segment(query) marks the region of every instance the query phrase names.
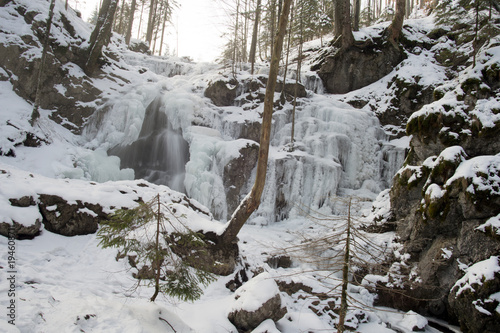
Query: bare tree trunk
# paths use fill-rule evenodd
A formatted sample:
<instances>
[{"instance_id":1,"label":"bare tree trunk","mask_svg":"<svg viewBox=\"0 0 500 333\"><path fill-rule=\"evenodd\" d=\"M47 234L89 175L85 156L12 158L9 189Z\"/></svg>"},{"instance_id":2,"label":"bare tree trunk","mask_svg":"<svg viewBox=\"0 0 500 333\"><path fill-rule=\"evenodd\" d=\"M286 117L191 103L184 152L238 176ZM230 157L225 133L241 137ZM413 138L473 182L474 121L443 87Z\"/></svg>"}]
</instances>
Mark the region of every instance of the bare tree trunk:
<instances>
[{"instance_id":1,"label":"bare tree trunk","mask_svg":"<svg viewBox=\"0 0 500 333\"><path fill-rule=\"evenodd\" d=\"M104 46L108 45L112 32L113 21L117 6L117 0L104 0L101 8L96 26L91 35L89 43L89 55L84 69L87 75L91 75L98 67L98 59Z\"/></svg>"},{"instance_id":2,"label":"bare tree trunk","mask_svg":"<svg viewBox=\"0 0 500 333\"><path fill-rule=\"evenodd\" d=\"M345 320L347 312L347 292L349 271L350 253L351 224L351 203L352 199L349 199L348 207L347 228L346 241L344 257L343 267L342 271L343 273L341 295L341 302L340 306L339 315L338 333L343 333L345 330Z\"/></svg>"},{"instance_id":3,"label":"bare tree trunk","mask_svg":"<svg viewBox=\"0 0 500 333\"><path fill-rule=\"evenodd\" d=\"M341 37L341 47L345 49L349 47L354 44L354 37L352 33L351 17L350 12L350 0L335 0L335 19L334 32L335 38Z\"/></svg>"},{"instance_id":4,"label":"bare tree trunk","mask_svg":"<svg viewBox=\"0 0 500 333\"><path fill-rule=\"evenodd\" d=\"M270 137L274 98L274 94L279 68L279 63L281 56L286 28L292 0L285 0L281 17L279 23L279 27L271 58L271 62L269 75L264 102L264 107L261 134L260 141L259 156L257 164L257 170L255 182L250 193L245 197L231 217L225 230L221 236L221 241L225 244L229 244L235 241L238 233L250 216L259 206L262 193L264 188L266 176L269 151Z\"/></svg>"},{"instance_id":5,"label":"bare tree trunk","mask_svg":"<svg viewBox=\"0 0 500 333\"><path fill-rule=\"evenodd\" d=\"M341 36L342 32L342 1L344 0L335 0L334 9L334 34L335 38L337 38Z\"/></svg>"},{"instance_id":6,"label":"bare tree trunk","mask_svg":"<svg viewBox=\"0 0 500 333\"><path fill-rule=\"evenodd\" d=\"M159 243L160 228L161 214L161 210L160 195L158 194L156 198L157 202L157 227L155 245L155 262L152 264L156 264L155 271L155 290L150 300L152 302L154 302L156 298L159 293L160 287L160 285L159 280L160 282L161 263Z\"/></svg>"},{"instance_id":7,"label":"bare tree trunk","mask_svg":"<svg viewBox=\"0 0 500 333\"><path fill-rule=\"evenodd\" d=\"M120 19L118 26L116 30L119 34L123 34L124 27L123 26L124 18L125 0L122 0L122 4L120 10L120 15L119 19Z\"/></svg>"},{"instance_id":8,"label":"bare tree trunk","mask_svg":"<svg viewBox=\"0 0 500 333\"><path fill-rule=\"evenodd\" d=\"M140 17L138 30L137 39L140 39L140 34L142 25L143 13L145 1L146 0L142 0L142 4L141 9Z\"/></svg>"},{"instance_id":9,"label":"bare tree trunk","mask_svg":"<svg viewBox=\"0 0 500 333\"><path fill-rule=\"evenodd\" d=\"M270 45L270 49L273 50L274 41L275 37L276 11L276 0L271 0L270 5L269 3L270 9L270 39L271 37Z\"/></svg>"},{"instance_id":10,"label":"bare tree trunk","mask_svg":"<svg viewBox=\"0 0 500 333\"><path fill-rule=\"evenodd\" d=\"M294 6L293 1L291 7L290 12L291 10L290 16L288 34L287 47L285 63L284 74L283 83L283 87L281 93L280 100L282 104L285 104L286 99L285 92L287 74L288 68L291 39L292 29L293 25L294 11Z\"/></svg>"},{"instance_id":11,"label":"bare tree trunk","mask_svg":"<svg viewBox=\"0 0 500 333\"><path fill-rule=\"evenodd\" d=\"M394 18L391 24L388 28L388 40L392 42L393 44L397 44L397 40L398 41L401 34L404 20L406 0L396 0L396 10Z\"/></svg>"},{"instance_id":12,"label":"bare tree trunk","mask_svg":"<svg viewBox=\"0 0 500 333\"><path fill-rule=\"evenodd\" d=\"M131 37L133 24L135 11L136 9L136 0L132 0L129 16L129 20L126 34L125 39L126 44L129 45Z\"/></svg>"},{"instance_id":13,"label":"bare tree trunk","mask_svg":"<svg viewBox=\"0 0 500 333\"><path fill-rule=\"evenodd\" d=\"M53 17L55 4L55 0L51 0L48 17L46 24L46 28L45 39L43 43L42 55L41 57L39 70L38 74L34 105L31 116L30 123L33 127L36 122L40 116L39 109L40 100L41 94L41 88L44 74L44 70L47 52L50 36L50 32L52 24Z\"/></svg>"},{"instance_id":14,"label":"bare tree trunk","mask_svg":"<svg viewBox=\"0 0 500 333\"><path fill-rule=\"evenodd\" d=\"M244 21L242 37L242 45L241 50L242 48L242 52L241 58L242 62L247 62L248 58L247 50L248 28L249 22L248 24L249 18L249 5L248 0L244 0Z\"/></svg>"},{"instance_id":15,"label":"bare tree trunk","mask_svg":"<svg viewBox=\"0 0 500 333\"><path fill-rule=\"evenodd\" d=\"M249 57L249 61L251 62L251 73L253 76L254 72L254 68L256 53L256 48L258 36L258 25L259 21L260 13L261 0L257 0L255 16L251 45Z\"/></svg>"},{"instance_id":16,"label":"bare tree trunk","mask_svg":"<svg viewBox=\"0 0 500 333\"><path fill-rule=\"evenodd\" d=\"M156 2L155 0L151 0L150 4L149 13L148 23L146 35L146 41L150 44L151 44L153 35L154 26L155 22L156 8Z\"/></svg>"},{"instance_id":17,"label":"bare tree trunk","mask_svg":"<svg viewBox=\"0 0 500 333\"><path fill-rule=\"evenodd\" d=\"M164 37L165 31L166 23L168 19L168 11L169 7L168 0L167 0L165 8L164 16L163 20L162 29L161 40L159 52L160 57L162 54L162 49L164 41Z\"/></svg>"},{"instance_id":18,"label":"bare tree trunk","mask_svg":"<svg viewBox=\"0 0 500 333\"><path fill-rule=\"evenodd\" d=\"M360 12L361 4L361 0L354 0L354 4L353 21L353 30L355 31L359 31Z\"/></svg>"},{"instance_id":19,"label":"bare tree trunk","mask_svg":"<svg viewBox=\"0 0 500 333\"><path fill-rule=\"evenodd\" d=\"M160 7L158 12L155 11L155 23L153 28L154 30L154 35L153 44L152 53L155 54L159 28L157 27L156 26L159 20L159 18L158 18L161 14L164 8L164 2L160 0Z\"/></svg>"},{"instance_id":20,"label":"bare tree trunk","mask_svg":"<svg viewBox=\"0 0 500 333\"><path fill-rule=\"evenodd\" d=\"M354 37L352 31L351 23L350 6L350 1L348 0L340 0L342 4L341 8L342 12L342 21L341 26L342 24L342 44L341 42L342 48L346 49L354 44Z\"/></svg>"},{"instance_id":21,"label":"bare tree trunk","mask_svg":"<svg viewBox=\"0 0 500 333\"><path fill-rule=\"evenodd\" d=\"M233 51L232 72L234 77L236 76L236 72L237 54L237 47L238 43L237 41L238 37L239 21L239 12L240 0L237 1L236 13L236 17L234 34Z\"/></svg>"}]
</instances>

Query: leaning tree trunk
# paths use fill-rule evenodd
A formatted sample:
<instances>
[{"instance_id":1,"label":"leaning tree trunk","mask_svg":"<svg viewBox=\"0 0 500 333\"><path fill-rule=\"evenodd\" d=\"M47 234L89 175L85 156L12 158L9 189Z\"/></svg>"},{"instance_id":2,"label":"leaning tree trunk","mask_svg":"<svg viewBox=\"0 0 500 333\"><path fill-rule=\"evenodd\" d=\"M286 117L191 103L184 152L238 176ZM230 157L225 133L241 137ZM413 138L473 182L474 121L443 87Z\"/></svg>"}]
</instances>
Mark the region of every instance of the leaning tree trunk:
<instances>
[{"instance_id":1,"label":"leaning tree trunk","mask_svg":"<svg viewBox=\"0 0 500 333\"><path fill-rule=\"evenodd\" d=\"M285 33L292 0L285 0L279 24L278 33L275 40L271 61L268 83L266 89L261 134L260 141L259 156L257 164L257 170L255 182L250 193L245 197L231 217L225 230L221 236L221 240L225 245L235 241L238 233L253 212L259 207L261 197L265 183L269 150L271 126L273 109L274 95L282 50L284 37Z\"/></svg>"}]
</instances>

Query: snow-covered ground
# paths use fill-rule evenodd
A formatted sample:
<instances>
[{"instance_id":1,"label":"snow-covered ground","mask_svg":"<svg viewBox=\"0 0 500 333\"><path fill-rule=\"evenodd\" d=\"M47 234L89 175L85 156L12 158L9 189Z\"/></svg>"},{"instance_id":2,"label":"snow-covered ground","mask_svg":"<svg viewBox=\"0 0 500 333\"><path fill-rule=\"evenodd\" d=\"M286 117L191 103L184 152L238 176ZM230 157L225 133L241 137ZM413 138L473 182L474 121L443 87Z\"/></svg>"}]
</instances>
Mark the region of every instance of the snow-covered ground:
<instances>
[{"instance_id":1,"label":"snow-covered ground","mask_svg":"<svg viewBox=\"0 0 500 333\"><path fill-rule=\"evenodd\" d=\"M221 78L220 69L213 64L188 64L176 59L161 58L135 54L113 44L112 49L123 57L104 69L131 82L125 85L113 80L95 79L93 84L104 92L98 108L104 115L87 126L80 137L48 119L49 110L41 110L42 117L34 129L29 123L32 106L15 94L9 81L0 81L0 147L4 153L12 149L16 156L0 156L0 210L1 222L22 221L26 223L40 216L30 208L13 208L7 201L14 196L33 195L52 189L69 201L80 200L100 203L106 207L118 206L121 199L112 198L125 188L138 188L131 169L120 169L119 158L107 155L106 150L116 145L133 142L139 135L147 106L161 93L172 127L181 128L190 145L192 158L186 167L186 187L189 195L225 217L221 169L248 141L237 139L234 125L259 120L258 109L249 112L237 107L217 108L202 94L210 81ZM32 240L10 240L0 236L0 305L2 309L0 331L11 332L167 332L198 332L202 333L237 332L226 316L238 303L226 284L233 276L219 277L204 290L204 295L196 302L181 302L161 296L153 303L148 301L153 291L151 287L138 286L127 260L116 260L117 249L101 249L95 235L64 237L43 229L41 235ZM298 160L302 158L322 167L314 173L308 173L306 162L290 165L287 200L306 203L308 213L314 215L325 200L334 200L337 193L363 197L365 201L356 215L363 221L370 212L371 202L388 182L380 174L382 155L381 145L393 146L403 152L410 142L407 137L389 143L369 107L357 110L342 102L343 97L321 95L309 91L298 112L297 145L303 148L293 155L284 151L290 135L289 105L276 113L270 168L280 159L290 156ZM267 204L276 198L272 176L263 198L263 208L240 233L241 268L248 264L250 276L259 270L274 280L302 283L319 293L328 292L341 276L321 269L297 256L290 268L275 268L265 262L270 256L284 254L286 249L312 238L334 232L336 225L332 220L320 226L299 207L294 209L287 220L273 222L274 208ZM363 304L361 309L351 308L348 317L358 333L409 332L417 325L425 332L441 332L427 325L428 320L412 312L404 313L391 309L373 307L374 295L362 287L350 286L350 296ZM301 292L291 295L279 293L289 312L276 323L266 321L253 332L332 332L335 319L326 314L319 316L311 309L325 301ZM413 71L399 71L406 81L418 77L430 84L442 84L445 79L444 69L430 60L430 52L423 50L412 55L400 66ZM353 98L358 94L371 96L383 108L391 97L383 93L394 74L347 97ZM50 140L37 148L18 146L27 131ZM22 22L10 19L6 32L31 34ZM432 17L407 21L417 31L430 29ZM91 28L70 14L79 35L88 37ZM479 265L460 281L459 287L465 290L468 283L481 274ZM393 233L370 236L375 243L391 246ZM223 223L204 217L200 221L193 215L194 220L219 231ZM151 197L159 191L176 194L165 187L152 185L142 195ZM358 40L380 33L380 26L356 34ZM15 326L8 324L11 299L16 303ZM342 207L332 204L318 214L341 213ZM377 212L382 215L388 211L387 200L378 200ZM41 1L26 1L25 4L46 13ZM122 206L133 205L133 199L124 195ZM489 220L488 224L499 230L498 217ZM391 170L395 173L399 167L397 153ZM9 260L9 246L15 250L14 260ZM210 124L211 128L196 126L192 123ZM99 182L99 192L95 191L92 181ZM15 297L9 296L13 280ZM482 63L500 56L494 53ZM242 72L239 79L247 79L248 73ZM497 121L498 115L490 114L491 121ZM64 2L58 1L58 10L62 10ZM2 20L10 17L2 10ZM55 35L63 42L64 35ZM303 73L304 80L312 73ZM321 87L313 85L318 93Z\"/></svg>"},{"instance_id":2,"label":"snow-covered ground","mask_svg":"<svg viewBox=\"0 0 500 333\"><path fill-rule=\"evenodd\" d=\"M5 297L10 287L8 278L14 275L16 309L15 326L8 324L4 313L0 327L5 332L171 332L170 324L178 332L198 332L202 333L237 332L226 316L235 304L234 294L224 286L233 276L220 277L205 289L202 298L192 303L182 302L160 296L155 303L148 302L154 288L145 286L137 287L137 281L131 275L131 268L126 260L116 260L117 250L100 248L95 235L65 237L43 230L42 235L32 240L18 240L13 243L15 247L15 273L9 273L7 254L8 238L0 237L0 247L4 253L0 258L1 298L0 304L6 313L10 298ZM313 271L307 265L296 262L291 269L274 269L263 262L269 253L281 253L282 249L296 242L300 237L294 233L298 230L307 230L310 235L327 231L305 219L301 219L266 227L256 226L246 226L240 235L241 253L244 262L254 269L261 268L277 280L302 282L319 292L326 291L339 278L325 279L329 272ZM282 303L287 306L288 312L283 319L276 323L276 328L282 333L311 332L333 332L330 317L326 315L319 317L308 308L317 298L298 293L291 296L281 292ZM390 326L404 332L411 332L414 324L425 326L424 332L441 332L426 325L427 320L417 314L398 312L392 309L366 307L363 311L366 319L358 324L357 332L394 332ZM352 286L350 295L370 306L374 296L362 288ZM260 299L256 290L255 299ZM387 241L390 235L385 235Z\"/></svg>"}]
</instances>

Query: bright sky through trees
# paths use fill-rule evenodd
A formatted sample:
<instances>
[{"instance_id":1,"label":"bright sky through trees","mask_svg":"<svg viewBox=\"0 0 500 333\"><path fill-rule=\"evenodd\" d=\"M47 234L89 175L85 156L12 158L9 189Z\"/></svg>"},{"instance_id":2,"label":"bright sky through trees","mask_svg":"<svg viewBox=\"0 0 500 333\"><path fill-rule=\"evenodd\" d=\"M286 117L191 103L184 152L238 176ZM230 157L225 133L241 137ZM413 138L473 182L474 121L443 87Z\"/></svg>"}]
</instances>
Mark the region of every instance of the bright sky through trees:
<instances>
[{"instance_id":1,"label":"bright sky through trees","mask_svg":"<svg viewBox=\"0 0 500 333\"><path fill-rule=\"evenodd\" d=\"M165 42L168 46L170 54L175 53L176 49L179 56L188 56L197 61L213 61L220 55L224 42L221 36L224 30L225 14L221 7L220 3L213 0L182 0L178 1L180 6L173 15L172 22L168 28L168 34L165 38ZM69 2L72 7L82 12L82 17L86 22L92 13L99 4L99 0L70 0ZM137 37L138 20L136 21L134 29L133 38ZM140 12L140 4L137 4L138 8L136 12L136 19L138 19ZM141 30L145 31L145 23L144 21Z\"/></svg>"}]
</instances>

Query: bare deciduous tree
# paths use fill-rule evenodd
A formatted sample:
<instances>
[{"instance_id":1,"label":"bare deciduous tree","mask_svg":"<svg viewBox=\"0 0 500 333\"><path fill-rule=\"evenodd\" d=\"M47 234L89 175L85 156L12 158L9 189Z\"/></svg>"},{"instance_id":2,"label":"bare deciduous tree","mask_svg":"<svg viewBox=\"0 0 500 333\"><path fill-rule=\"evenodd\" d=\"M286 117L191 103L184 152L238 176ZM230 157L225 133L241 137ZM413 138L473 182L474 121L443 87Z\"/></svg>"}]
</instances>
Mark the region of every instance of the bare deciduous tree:
<instances>
[{"instance_id":1,"label":"bare deciduous tree","mask_svg":"<svg viewBox=\"0 0 500 333\"><path fill-rule=\"evenodd\" d=\"M225 245L234 242L240 230L250 216L259 206L265 183L269 151L271 127L274 99L274 95L282 50L285 33L292 0L285 0L283 7L278 30L273 49L269 75L264 102L264 107L261 132L259 154L257 165L257 170L255 182L250 193L245 197L231 217L227 227L221 236L221 240Z\"/></svg>"}]
</instances>

